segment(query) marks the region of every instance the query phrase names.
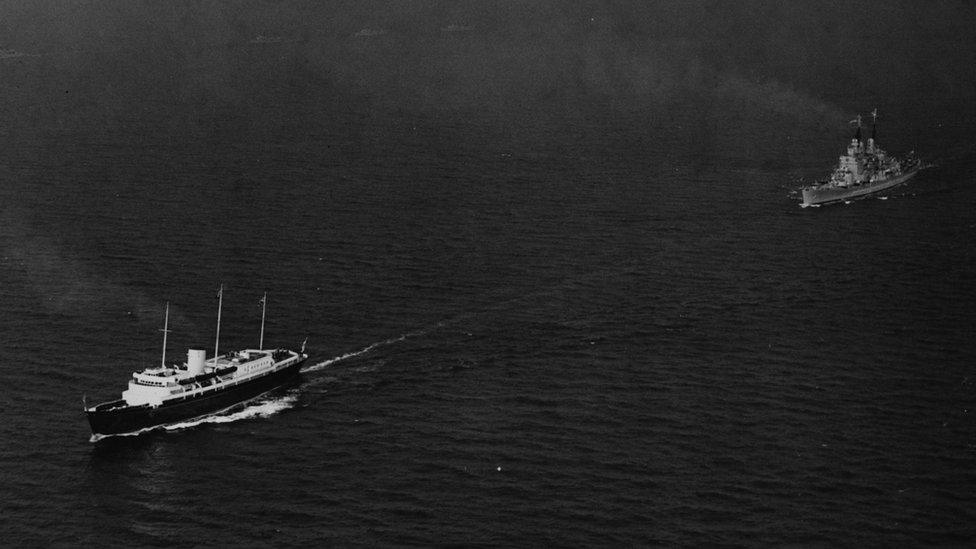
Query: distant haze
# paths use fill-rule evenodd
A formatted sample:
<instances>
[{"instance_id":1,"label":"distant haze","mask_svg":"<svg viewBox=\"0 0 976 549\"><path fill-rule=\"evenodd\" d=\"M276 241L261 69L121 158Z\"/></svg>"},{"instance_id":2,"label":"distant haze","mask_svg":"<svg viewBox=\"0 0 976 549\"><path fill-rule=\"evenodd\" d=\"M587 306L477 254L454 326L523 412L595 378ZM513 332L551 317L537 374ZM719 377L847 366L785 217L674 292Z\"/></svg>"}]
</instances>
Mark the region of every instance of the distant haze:
<instances>
[{"instance_id":1,"label":"distant haze","mask_svg":"<svg viewBox=\"0 0 976 549\"><path fill-rule=\"evenodd\" d=\"M506 111L513 107L559 109L581 101L623 111L649 109L693 95L713 95L723 109L745 103L800 117L821 117L837 124L851 108L831 102L838 91L860 88L865 96L880 102L900 93L924 99L973 93L975 43L976 16L969 2L559 2L394 2L125 2L90 4L67 2L6 2L0 10L0 47L38 56L0 60L6 84L1 91L5 124L26 124L53 111L62 123L112 121L158 108L182 111L206 104L214 110L256 103L254 84L261 80L312 110L361 101L393 109Z\"/></svg>"}]
</instances>

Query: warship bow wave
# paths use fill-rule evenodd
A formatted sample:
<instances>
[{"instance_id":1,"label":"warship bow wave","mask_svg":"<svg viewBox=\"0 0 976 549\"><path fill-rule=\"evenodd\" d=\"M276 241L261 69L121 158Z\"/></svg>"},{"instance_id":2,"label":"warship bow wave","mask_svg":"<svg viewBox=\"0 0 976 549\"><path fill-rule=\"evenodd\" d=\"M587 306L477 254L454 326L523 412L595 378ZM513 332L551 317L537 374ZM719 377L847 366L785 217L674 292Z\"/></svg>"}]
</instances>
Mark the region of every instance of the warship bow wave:
<instances>
[{"instance_id":1,"label":"warship bow wave","mask_svg":"<svg viewBox=\"0 0 976 549\"><path fill-rule=\"evenodd\" d=\"M188 349L186 362L181 365L166 365L166 337L169 332L168 325L169 307L167 303L163 332L163 352L160 366L148 368L134 373L120 399L84 407L95 440L105 436L137 433L151 428L207 416L231 408L280 386L297 373L307 358L304 342L300 351L263 348L266 295L262 298L262 314L261 337L258 348L241 350L218 356L222 286L218 293L218 318L214 358L207 360L203 349Z\"/></svg>"},{"instance_id":2,"label":"warship bow wave","mask_svg":"<svg viewBox=\"0 0 976 549\"><path fill-rule=\"evenodd\" d=\"M877 117L877 108L872 113L872 135L865 144L861 137L862 124L860 115L852 122L856 127L856 131L847 149L847 154L840 157L838 165L828 179L802 189L802 207L815 206L843 201L847 201L873 194L901 185L916 175L919 169L919 162L911 153L906 159L899 159L889 155L876 144Z\"/></svg>"}]
</instances>

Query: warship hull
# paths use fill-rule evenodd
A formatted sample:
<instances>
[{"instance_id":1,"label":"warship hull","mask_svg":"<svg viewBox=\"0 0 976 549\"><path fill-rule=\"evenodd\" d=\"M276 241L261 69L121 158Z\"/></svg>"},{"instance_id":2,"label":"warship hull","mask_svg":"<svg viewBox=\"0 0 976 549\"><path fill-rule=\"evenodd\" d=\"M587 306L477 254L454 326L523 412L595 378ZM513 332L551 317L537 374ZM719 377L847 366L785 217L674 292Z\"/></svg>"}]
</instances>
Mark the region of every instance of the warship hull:
<instances>
[{"instance_id":1,"label":"warship hull","mask_svg":"<svg viewBox=\"0 0 976 549\"><path fill-rule=\"evenodd\" d=\"M232 386L218 388L195 395L166 401L155 407L145 404L134 406L127 406L124 400L111 401L85 409L94 437L134 433L159 426L176 423L209 415L234 407L280 386L298 374L305 359L303 355L300 360L283 368L267 374Z\"/></svg>"},{"instance_id":2,"label":"warship hull","mask_svg":"<svg viewBox=\"0 0 976 549\"><path fill-rule=\"evenodd\" d=\"M816 206L861 198L896 187L906 182L916 175L916 169L882 181L851 185L846 187L836 186L813 187L802 190L802 199L801 207Z\"/></svg>"}]
</instances>

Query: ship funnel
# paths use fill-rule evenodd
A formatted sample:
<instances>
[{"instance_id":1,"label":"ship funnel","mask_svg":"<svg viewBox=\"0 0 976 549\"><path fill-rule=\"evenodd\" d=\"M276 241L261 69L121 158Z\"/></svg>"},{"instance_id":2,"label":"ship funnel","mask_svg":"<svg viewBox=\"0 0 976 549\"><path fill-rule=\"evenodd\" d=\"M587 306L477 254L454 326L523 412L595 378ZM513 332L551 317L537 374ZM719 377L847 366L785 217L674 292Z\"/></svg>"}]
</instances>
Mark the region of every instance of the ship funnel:
<instances>
[{"instance_id":1,"label":"ship funnel","mask_svg":"<svg viewBox=\"0 0 976 549\"><path fill-rule=\"evenodd\" d=\"M189 349L187 353L187 359L188 373L192 375L198 375L202 373L204 367L206 350Z\"/></svg>"}]
</instances>

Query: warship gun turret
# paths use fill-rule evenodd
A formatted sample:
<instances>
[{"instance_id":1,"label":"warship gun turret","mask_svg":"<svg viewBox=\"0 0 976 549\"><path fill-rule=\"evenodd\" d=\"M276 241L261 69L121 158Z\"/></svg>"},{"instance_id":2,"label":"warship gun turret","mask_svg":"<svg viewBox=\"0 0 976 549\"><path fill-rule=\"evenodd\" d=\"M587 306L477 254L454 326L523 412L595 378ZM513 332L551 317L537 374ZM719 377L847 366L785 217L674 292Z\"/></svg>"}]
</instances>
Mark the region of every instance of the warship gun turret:
<instances>
[{"instance_id":1,"label":"warship gun turret","mask_svg":"<svg viewBox=\"0 0 976 549\"><path fill-rule=\"evenodd\" d=\"M855 133L848 145L846 154L840 157L838 165L828 179L802 189L802 207L815 206L843 201L848 201L877 193L901 185L916 175L919 168L919 163L912 153L907 158L899 159L889 155L879 147L876 141L877 121L877 108L872 113L872 136L865 142L862 138L862 120L860 114L852 122L856 127Z\"/></svg>"}]
</instances>

